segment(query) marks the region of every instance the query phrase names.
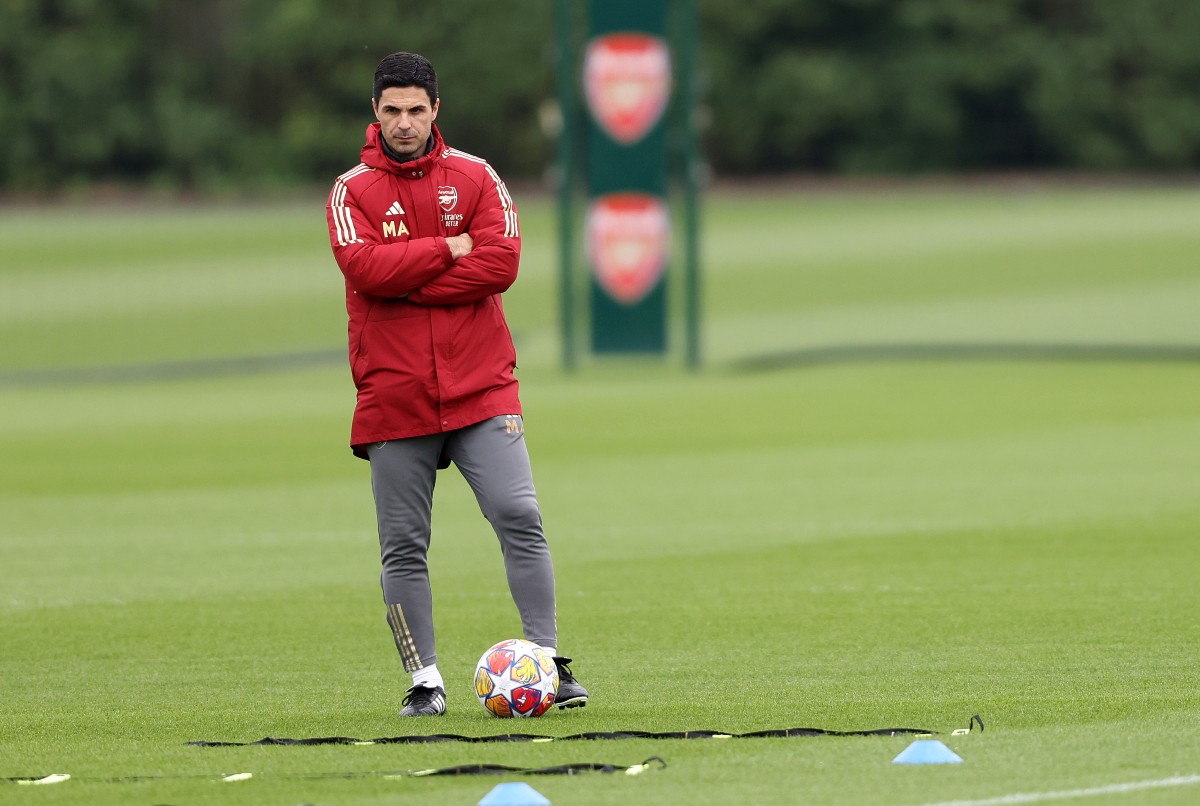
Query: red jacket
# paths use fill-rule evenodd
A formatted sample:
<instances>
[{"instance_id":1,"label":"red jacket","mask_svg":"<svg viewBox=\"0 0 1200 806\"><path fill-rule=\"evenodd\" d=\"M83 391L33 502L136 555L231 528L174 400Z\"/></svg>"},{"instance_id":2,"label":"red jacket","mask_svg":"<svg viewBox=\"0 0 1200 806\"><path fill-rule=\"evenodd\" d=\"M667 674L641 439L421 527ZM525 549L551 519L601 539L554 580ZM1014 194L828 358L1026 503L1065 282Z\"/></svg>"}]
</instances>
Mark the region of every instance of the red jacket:
<instances>
[{"instance_id":1,"label":"red jacket","mask_svg":"<svg viewBox=\"0 0 1200 806\"><path fill-rule=\"evenodd\" d=\"M336 179L326 210L333 253L346 281L350 367L358 393L350 440L356 455L366 457L362 447L372 443L457 429L499 415L521 413L515 369L515 351L499 296L516 281L521 243L516 209L502 180L485 161L446 146L436 126L432 129L433 147L424 157L397 165L381 151L379 123L368 126L360 164ZM468 231L474 240L474 251L454 262L445 238Z\"/></svg>"}]
</instances>

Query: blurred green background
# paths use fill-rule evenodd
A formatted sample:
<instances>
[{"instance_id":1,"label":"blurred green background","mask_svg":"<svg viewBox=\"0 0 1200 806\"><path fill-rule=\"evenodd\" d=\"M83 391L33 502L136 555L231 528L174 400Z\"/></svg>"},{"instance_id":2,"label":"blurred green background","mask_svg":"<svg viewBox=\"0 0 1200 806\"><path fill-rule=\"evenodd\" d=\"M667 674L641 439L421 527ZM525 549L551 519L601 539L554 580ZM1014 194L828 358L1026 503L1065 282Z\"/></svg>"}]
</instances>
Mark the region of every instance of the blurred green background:
<instances>
[{"instance_id":1,"label":"blurred green background","mask_svg":"<svg viewBox=\"0 0 1200 806\"><path fill-rule=\"evenodd\" d=\"M380 56L401 49L427 53L439 71L444 101L440 122L457 147L486 156L507 179L539 178L553 159L554 1L398 4L389 0L197 0L2 0L0 15L0 190L52 192L102 182L231 193L327 182L354 160L369 113L370 78ZM1200 108L1194 92L1200 80L1200 5L1176 0L1027 0L993 3L959 0L699 0L707 153L717 174L742 176L778 172L897 173L1025 168L1172 172L1200 168ZM586 4L569 2L577 18Z\"/></svg>"}]
</instances>

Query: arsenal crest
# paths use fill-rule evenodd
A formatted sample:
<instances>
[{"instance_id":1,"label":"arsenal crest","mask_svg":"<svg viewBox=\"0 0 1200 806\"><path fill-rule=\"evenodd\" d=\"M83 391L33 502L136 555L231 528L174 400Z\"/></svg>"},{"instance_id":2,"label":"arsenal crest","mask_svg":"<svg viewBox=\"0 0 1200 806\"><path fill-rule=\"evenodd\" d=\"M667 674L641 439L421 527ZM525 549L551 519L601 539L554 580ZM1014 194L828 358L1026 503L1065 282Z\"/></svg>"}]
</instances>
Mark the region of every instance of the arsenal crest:
<instances>
[{"instance_id":1,"label":"arsenal crest","mask_svg":"<svg viewBox=\"0 0 1200 806\"><path fill-rule=\"evenodd\" d=\"M458 199L457 188L452 186L439 186L437 191L439 204L443 210L449 212L456 206Z\"/></svg>"},{"instance_id":2,"label":"arsenal crest","mask_svg":"<svg viewBox=\"0 0 1200 806\"><path fill-rule=\"evenodd\" d=\"M604 195L594 200L588 212L586 234L588 257L598 284L614 299L626 305L633 305L647 295L658 283L665 269L670 232L669 215L666 204L657 196L631 192Z\"/></svg>"},{"instance_id":3,"label":"arsenal crest","mask_svg":"<svg viewBox=\"0 0 1200 806\"><path fill-rule=\"evenodd\" d=\"M598 124L616 141L625 145L635 143L647 134L661 118L669 99L671 83L670 50L663 39L643 33L618 33L593 38L587 47L583 66L584 88L588 107Z\"/></svg>"}]
</instances>

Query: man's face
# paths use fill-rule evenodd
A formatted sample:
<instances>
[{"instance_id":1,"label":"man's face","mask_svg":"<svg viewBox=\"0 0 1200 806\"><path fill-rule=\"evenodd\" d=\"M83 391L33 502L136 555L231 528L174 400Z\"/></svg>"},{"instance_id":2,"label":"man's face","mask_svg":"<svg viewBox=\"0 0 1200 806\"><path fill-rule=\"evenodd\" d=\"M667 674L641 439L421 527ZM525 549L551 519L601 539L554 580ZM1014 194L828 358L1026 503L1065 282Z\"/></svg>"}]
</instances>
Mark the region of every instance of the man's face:
<instances>
[{"instance_id":1,"label":"man's face","mask_svg":"<svg viewBox=\"0 0 1200 806\"><path fill-rule=\"evenodd\" d=\"M435 119L440 101L431 101L425 89L418 87L390 87L383 90L377 102L373 100L373 110L382 127L382 133L388 145L398 154L406 157L417 156L423 153Z\"/></svg>"}]
</instances>

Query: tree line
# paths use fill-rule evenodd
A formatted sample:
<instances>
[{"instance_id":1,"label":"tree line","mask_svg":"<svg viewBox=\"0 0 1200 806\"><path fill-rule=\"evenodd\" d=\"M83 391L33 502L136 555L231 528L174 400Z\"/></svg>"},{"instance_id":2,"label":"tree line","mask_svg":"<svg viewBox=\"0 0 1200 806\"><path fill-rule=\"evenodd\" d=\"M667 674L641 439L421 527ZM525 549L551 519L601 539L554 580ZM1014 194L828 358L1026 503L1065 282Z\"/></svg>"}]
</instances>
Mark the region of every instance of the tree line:
<instances>
[{"instance_id":1,"label":"tree line","mask_svg":"<svg viewBox=\"0 0 1200 806\"><path fill-rule=\"evenodd\" d=\"M404 4L389 0L0 0L0 189L21 192L111 182L206 190L325 183L354 163L370 113L371 78L378 58L397 49L428 54L438 69L443 98L439 124L455 146L487 157L506 177L536 177L554 160L555 144L544 123L555 99L554 0ZM1162 0L699 0L707 160L723 176L789 172L898 173L1024 169L1172 172L1200 169L1200 2Z\"/></svg>"}]
</instances>

